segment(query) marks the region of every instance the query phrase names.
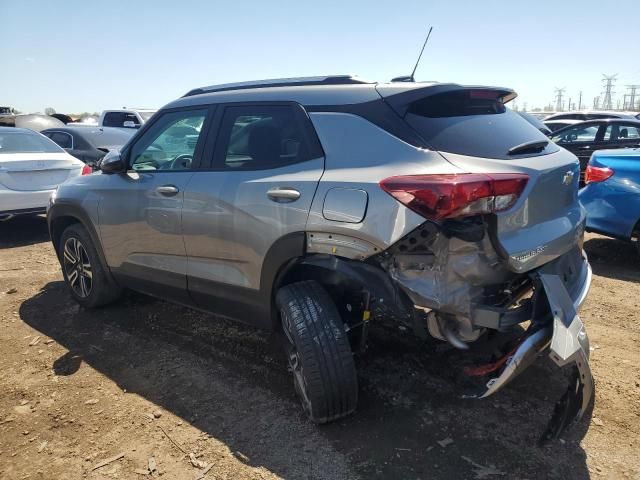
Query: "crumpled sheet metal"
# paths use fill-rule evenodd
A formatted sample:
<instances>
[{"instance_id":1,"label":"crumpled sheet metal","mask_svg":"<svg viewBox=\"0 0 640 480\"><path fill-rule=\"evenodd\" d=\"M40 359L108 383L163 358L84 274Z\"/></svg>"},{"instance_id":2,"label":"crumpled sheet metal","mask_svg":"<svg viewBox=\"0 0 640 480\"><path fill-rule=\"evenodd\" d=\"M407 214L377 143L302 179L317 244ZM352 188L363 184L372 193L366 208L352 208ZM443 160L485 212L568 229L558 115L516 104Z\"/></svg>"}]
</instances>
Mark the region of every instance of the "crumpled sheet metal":
<instances>
[{"instance_id":1,"label":"crumpled sheet metal","mask_svg":"<svg viewBox=\"0 0 640 480\"><path fill-rule=\"evenodd\" d=\"M504 282L515 275L503 266L487 234L478 242L465 241L455 237L448 238L441 232L437 232L429 248L434 255L396 254L388 265L388 272L404 289L416 306L428 308L455 315L470 318L473 301L482 295L484 286Z\"/></svg>"}]
</instances>

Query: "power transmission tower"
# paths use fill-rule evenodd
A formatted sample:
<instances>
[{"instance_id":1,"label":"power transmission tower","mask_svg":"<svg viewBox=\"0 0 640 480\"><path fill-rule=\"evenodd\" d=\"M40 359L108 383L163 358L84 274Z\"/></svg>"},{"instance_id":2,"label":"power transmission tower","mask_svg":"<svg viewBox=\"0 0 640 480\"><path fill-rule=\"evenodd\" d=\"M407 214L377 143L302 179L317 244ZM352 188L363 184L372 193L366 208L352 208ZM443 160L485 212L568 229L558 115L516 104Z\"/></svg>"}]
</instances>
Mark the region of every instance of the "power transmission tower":
<instances>
[{"instance_id":1,"label":"power transmission tower","mask_svg":"<svg viewBox=\"0 0 640 480\"><path fill-rule=\"evenodd\" d=\"M556 111L562 111L563 109L563 104L562 99L563 101L563 95L566 89L567 88L558 88L556 87L554 91L555 91L556 109Z\"/></svg>"},{"instance_id":2,"label":"power transmission tower","mask_svg":"<svg viewBox=\"0 0 640 480\"><path fill-rule=\"evenodd\" d=\"M623 109L628 110L635 110L636 106L636 97L639 96L640 85L636 84L632 85L625 85L629 91L629 93L625 95L625 100Z\"/></svg>"},{"instance_id":3,"label":"power transmission tower","mask_svg":"<svg viewBox=\"0 0 640 480\"><path fill-rule=\"evenodd\" d=\"M605 110L612 110L613 106L612 97L615 91L613 91L613 87L617 78L617 74L613 75L603 75L602 81L604 89L602 95L604 96L602 104L602 108Z\"/></svg>"}]
</instances>

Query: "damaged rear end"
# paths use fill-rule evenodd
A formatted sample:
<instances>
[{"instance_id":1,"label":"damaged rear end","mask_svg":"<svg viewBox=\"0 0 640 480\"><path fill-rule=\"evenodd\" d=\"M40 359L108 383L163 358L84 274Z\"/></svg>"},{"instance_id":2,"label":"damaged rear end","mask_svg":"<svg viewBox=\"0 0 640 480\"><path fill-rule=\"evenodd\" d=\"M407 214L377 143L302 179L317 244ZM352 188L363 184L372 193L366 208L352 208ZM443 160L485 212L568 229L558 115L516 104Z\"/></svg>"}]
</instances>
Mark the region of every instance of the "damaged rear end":
<instances>
[{"instance_id":1,"label":"damaged rear end","mask_svg":"<svg viewBox=\"0 0 640 480\"><path fill-rule=\"evenodd\" d=\"M427 312L427 328L431 335L464 349L488 330L505 331L519 324L528 325L518 342L503 357L468 370L469 375L486 377L485 388L475 396L484 398L497 392L525 369L541 354L548 354L559 367L571 367L574 371L567 392L560 402L543 438L557 437L569 423L583 415L593 395L593 382L588 363L589 347L584 326L577 313L587 294L591 280L591 269L581 247L586 217L578 201L579 164L575 156L551 143L537 130L503 105L516 95L508 89L440 85L398 92L397 88L378 87L379 93L399 117L424 140L426 148L436 152L457 169L455 173L438 173L394 175L381 180L380 187L399 202L426 220L375 258L417 307Z\"/></svg>"}]
</instances>

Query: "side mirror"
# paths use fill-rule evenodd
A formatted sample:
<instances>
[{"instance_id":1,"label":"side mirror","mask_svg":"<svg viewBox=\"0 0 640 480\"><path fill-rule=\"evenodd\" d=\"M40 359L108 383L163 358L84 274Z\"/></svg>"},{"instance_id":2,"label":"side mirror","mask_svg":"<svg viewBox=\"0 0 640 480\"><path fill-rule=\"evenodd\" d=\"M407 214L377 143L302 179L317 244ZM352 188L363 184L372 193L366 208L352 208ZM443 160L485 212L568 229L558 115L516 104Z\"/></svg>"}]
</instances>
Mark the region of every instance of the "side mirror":
<instances>
[{"instance_id":1,"label":"side mirror","mask_svg":"<svg viewBox=\"0 0 640 480\"><path fill-rule=\"evenodd\" d=\"M128 121L124 121L123 126L123 127L128 128L138 128L138 125L134 124L136 123L130 120L126 120Z\"/></svg>"},{"instance_id":2,"label":"side mirror","mask_svg":"<svg viewBox=\"0 0 640 480\"><path fill-rule=\"evenodd\" d=\"M121 157L120 152L116 151L111 151L106 154L100 162L99 167L102 172L106 174L120 173L126 171L126 166L124 161Z\"/></svg>"}]
</instances>

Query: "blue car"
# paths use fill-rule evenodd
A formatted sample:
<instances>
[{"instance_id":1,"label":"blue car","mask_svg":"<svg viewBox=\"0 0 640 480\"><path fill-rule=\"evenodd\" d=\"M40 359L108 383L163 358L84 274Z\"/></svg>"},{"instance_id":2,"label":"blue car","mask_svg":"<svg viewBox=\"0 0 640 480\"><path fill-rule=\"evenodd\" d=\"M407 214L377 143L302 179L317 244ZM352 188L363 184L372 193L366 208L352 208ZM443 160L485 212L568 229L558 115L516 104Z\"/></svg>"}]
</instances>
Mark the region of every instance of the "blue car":
<instances>
[{"instance_id":1,"label":"blue car","mask_svg":"<svg viewBox=\"0 0 640 480\"><path fill-rule=\"evenodd\" d=\"M579 193L580 201L587 211L587 230L623 240L635 241L640 254L640 244L636 241L640 235L640 148L633 149L603 150L594 152L586 168L585 177L586 186Z\"/></svg>"}]
</instances>

